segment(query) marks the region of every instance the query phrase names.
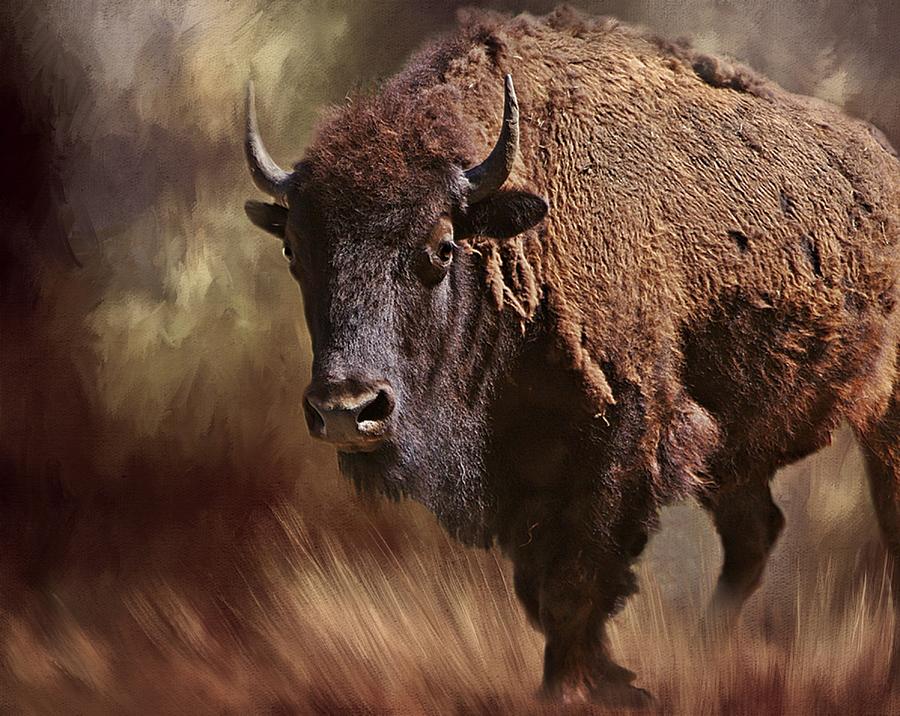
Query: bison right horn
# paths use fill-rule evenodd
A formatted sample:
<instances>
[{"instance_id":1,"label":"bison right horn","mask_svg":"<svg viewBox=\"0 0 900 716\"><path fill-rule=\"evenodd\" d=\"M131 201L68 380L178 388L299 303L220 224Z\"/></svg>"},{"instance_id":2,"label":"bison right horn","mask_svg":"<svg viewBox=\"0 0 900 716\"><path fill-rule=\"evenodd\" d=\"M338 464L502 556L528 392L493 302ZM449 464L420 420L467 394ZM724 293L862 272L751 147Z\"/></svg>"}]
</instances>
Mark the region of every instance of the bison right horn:
<instances>
[{"instance_id":1,"label":"bison right horn","mask_svg":"<svg viewBox=\"0 0 900 716\"><path fill-rule=\"evenodd\" d=\"M255 185L264 193L274 198L282 204L286 204L286 197L291 178L291 174L281 168L274 162L264 146L259 133L255 105L255 93L253 81L249 80L247 85L246 100L246 128L245 151L251 175Z\"/></svg>"},{"instance_id":2,"label":"bison right horn","mask_svg":"<svg viewBox=\"0 0 900 716\"><path fill-rule=\"evenodd\" d=\"M519 145L519 115L518 104L511 75L507 74L504 80L504 107L502 127L498 141L486 159L480 164L465 171L465 176L468 181L468 203L474 204L486 198L499 189L509 176L517 156Z\"/></svg>"}]
</instances>

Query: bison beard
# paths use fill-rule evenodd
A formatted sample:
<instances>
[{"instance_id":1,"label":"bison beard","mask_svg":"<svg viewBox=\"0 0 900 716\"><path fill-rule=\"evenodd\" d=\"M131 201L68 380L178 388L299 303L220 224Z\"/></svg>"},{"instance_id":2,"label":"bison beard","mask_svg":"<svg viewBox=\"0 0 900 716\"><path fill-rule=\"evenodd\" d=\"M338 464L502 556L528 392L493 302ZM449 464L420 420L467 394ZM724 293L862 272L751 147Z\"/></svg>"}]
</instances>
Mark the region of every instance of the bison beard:
<instances>
[{"instance_id":1,"label":"bison beard","mask_svg":"<svg viewBox=\"0 0 900 716\"><path fill-rule=\"evenodd\" d=\"M489 515L495 503L494 497L488 489L483 458L487 431L483 420L475 410L462 415L457 409L437 408L432 404L427 412L419 412L435 418L412 426L395 440L371 453L339 453L339 465L343 474L351 479L358 490L365 493L381 493L395 500L404 497L415 499L433 512L446 530L467 545L490 546Z\"/></svg>"},{"instance_id":2,"label":"bison beard","mask_svg":"<svg viewBox=\"0 0 900 716\"><path fill-rule=\"evenodd\" d=\"M636 586L631 567L645 545L661 504L694 495L713 516L726 555L711 615L729 625L757 584L784 521L768 490L775 470L822 447L842 419L852 423L865 447L880 525L895 560L894 595L900 594L900 260L900 165L876 130L821 103L788 93L750 71L618 24L561 9L544 18L474 13L457 33L425 49L373 96L356 96L326 119L294 173L281 171L264 150L251 114L247 147L254 182L282 205L248 204L250 220L284 240L303 293L316 359L313 396L325 414L341 413L341 450L350 424L366 453L340 452L340 466L361 490L415 498L433 511L450 532L469 544L498 544L514 563L516 592L532 623L545 634L544 693L556 698L635 706L649 698L609 656L605 624ZM397 410L367 421L362 412L377 390L392 391ZM891 676L900 683L900 619ZM508 73L515 73L522 102L521 117ZM502 120L497 91L507 74Z\"/></svg>"}]
</instances>

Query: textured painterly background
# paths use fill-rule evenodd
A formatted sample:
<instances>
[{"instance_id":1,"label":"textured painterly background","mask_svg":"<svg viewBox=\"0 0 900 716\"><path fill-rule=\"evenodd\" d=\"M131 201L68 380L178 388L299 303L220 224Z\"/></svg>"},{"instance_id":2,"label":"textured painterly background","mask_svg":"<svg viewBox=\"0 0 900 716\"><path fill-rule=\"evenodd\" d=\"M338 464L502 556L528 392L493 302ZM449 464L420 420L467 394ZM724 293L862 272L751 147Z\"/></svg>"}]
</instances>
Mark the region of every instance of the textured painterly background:
<instances>
[{"instance_id":1,"label":"textured painterly background","mask_svg":"<svg viewBox=\"0 0 900 716\"><path fill-rule=\"evenodd\" d=\"M509 571L497 555L456 548L420 507L359 500L337 474L334 455L307 439L300 403L311 360L299 300L276 243L244 220L242 202L255 194L242 163L242 93L248 77L256 77L264 136L273 155L285 165L301 156L320 108L397 70L411 51L453 23L457 2L367 1L253 1L13 0L0 7L0 519L0 713L88 713L527 712L545 708L533 700L540 669L540 638L526 626L508 586ZM615 621L612 645L669 713L885 712L894 707L881 692L891 621L880 549L857 450L845 429L827 450L778 476L774 491L789 520L761 590L749 603L742 628L714 653L699 649L692 633L721 556L708 519L692 504L671 507L640 566L642 591ZM597 1L574 5L642 24L670 37L689 36L702 50L733 55L795 91L816 95L878 125L900 146L900 5L893 0ZM554 3L506 0L491 7L544 13Z\"/></svg>"}]
</instances>

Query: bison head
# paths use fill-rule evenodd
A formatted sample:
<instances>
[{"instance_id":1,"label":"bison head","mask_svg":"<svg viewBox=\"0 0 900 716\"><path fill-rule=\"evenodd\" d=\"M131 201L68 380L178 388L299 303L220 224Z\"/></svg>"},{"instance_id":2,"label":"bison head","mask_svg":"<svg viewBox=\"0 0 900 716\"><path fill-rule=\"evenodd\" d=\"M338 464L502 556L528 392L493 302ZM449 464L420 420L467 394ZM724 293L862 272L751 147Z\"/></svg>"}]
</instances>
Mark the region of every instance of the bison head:
<instances>
[{"instance_id":1,"label":"bison head","mask_svg":"<svg viewBox=\"0 0 900 716\"><path fill-rule=\"evenodd\" d=\"M548 209L545 200L529 192L500 190L515 163L519 146L519 113L512 80L507 74L501 135L486 160L466 170L465 157L474 153L458 93L449 86L423 87L410 83L387 86L374 97L356 99L334 113L319 130L304 159L289 172L277 167L264 147L257 128L252 84L248 87L246 153L256 187L275 199L275 203L246 202L246 212L253 223L281 239L291 273L300 285L314 356L312 378L303 399L310 434L335 445L342 470L362 489L375 489L393 496L408 495L424 503L462 539L479 536L490 500L484 477L485 452L489 445L491 388L515 351L508 320L488 300L481 255L470 248L472 238L500 240L515 236L540 222Z\"/></svg>"}]
</instances>

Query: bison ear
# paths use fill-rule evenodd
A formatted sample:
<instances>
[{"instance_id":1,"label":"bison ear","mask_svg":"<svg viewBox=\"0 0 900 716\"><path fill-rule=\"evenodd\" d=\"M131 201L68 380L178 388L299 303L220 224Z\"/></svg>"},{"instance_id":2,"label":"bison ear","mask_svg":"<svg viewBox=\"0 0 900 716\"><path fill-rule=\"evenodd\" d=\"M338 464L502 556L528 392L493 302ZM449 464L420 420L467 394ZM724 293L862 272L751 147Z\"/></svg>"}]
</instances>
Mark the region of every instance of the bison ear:
<instances>
[{"instance_id":1,"label":"bison ear","mask_svg":"<svg viewBox=\"0 0 900 716\"><path fill-rule=\"evenodd\" d=\"M542 220L547 213L549 206L544 198L528 192L515 190L499 191L470 207L454 219L454 234L460 239L475 235L480 235L500 239L513 237L534 226Z\"/></svg>"},{"instance_id":2,"label":"bison ear","mask_svg":"<svg viewBox=\"0 0 900 716\"><path fill-rule=\"evenodd\" d=\"M282 239L285 237L287 222L288 210L280 205L248 200L244 206L246 214L254 225Z\"/></svg>"}]
</instances>

